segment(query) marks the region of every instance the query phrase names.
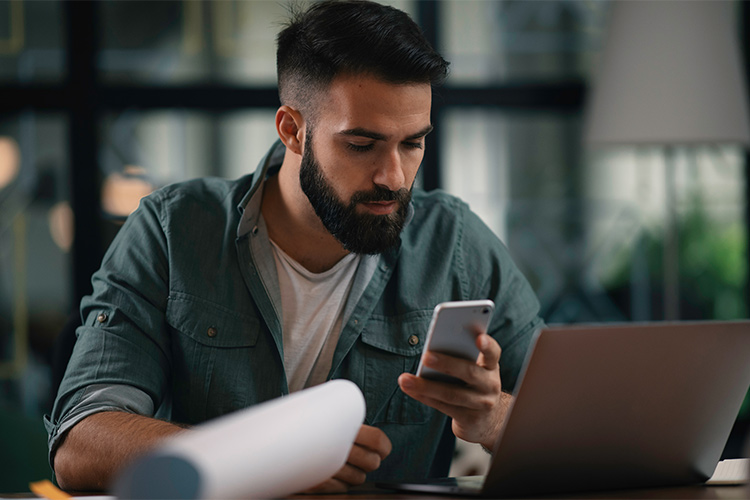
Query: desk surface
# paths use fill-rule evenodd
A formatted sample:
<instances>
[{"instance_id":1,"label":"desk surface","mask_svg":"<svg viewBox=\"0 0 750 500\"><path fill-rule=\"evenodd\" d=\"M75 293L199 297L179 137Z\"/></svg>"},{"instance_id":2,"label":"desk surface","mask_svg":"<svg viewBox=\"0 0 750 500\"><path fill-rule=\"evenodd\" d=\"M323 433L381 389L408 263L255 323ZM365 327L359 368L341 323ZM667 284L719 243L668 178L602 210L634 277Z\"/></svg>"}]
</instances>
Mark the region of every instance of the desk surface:
<instances>
[{"instance_id":1,"label":"desk surface","mask_svg":"<svg viewBox=\"0 0 750 500\"><path fill-rule=\"evenodd\" d=\"M565 500L570 499L622 499L643 500L648 499L659 500L663 499L704 500L750 500L750 485L732 486L711 486L695 485L664 488L635 489L611 491L602 491L526 497L530 499ZM289 498L299 500L322 500L326 499L345 500L367 500L377 498L393 500L445 500L451 498L468 498L423 494L405 493L380 489L371 484L366 483L354 489L347 494L325 495L293 495ZM15 498L39 498L31 492L24 493L0 493L0 500ZM102 493L74 493L70 494L77 498L85 498L95 496L101 498L115 499L115 497L104 497Z\"/></svg>"},{"instance_id":2,"label":"desk surface","mask_svg":"<svg viewBox=\"0 0 750 500\"><path fill-rule=\"evenodd\" d=\"M660 488L589 492L561 495L533 496L528 499L546 499L550 500L577 499L625 499L642 500L649 499L658 500L662 499L705 500L750 500L750 489L749 485L735 486L710 486L696 485L690 486ZM315 500L327 498L342 500L354 499L358 500L381 499L404 500L445 500L449 498L468 498L423 494L418 494L386 491L366 484L344 495L295 495L290 498L301 500Z\"/></svg>"},{"instance_id":3,"label":"desk surface","mask_svg":"<svg viewBox=\"0 0 750 500\"><path fill-rule=\"evenodd\" d=\"M750 489L747 485L737 486L707 486L697 485L677 487L593 492L549 496L527 497L531 499L566 500L571 499L608 499L655 500L670 499L693 500L745 500L750 499ZM371 485L366 484L353 490L347 494L325 495L294 495L289 498L297 500L322 500L326 499L343 500L366 500L375 499L398 500L444 500L452 498L468 498L421 494L414 494L388 491L376 488ZM0 499L39 498L32 493L5 494L0 492ZM77 498L85 498L93 494L73 494Z\"/></svg>"}]
</instances>

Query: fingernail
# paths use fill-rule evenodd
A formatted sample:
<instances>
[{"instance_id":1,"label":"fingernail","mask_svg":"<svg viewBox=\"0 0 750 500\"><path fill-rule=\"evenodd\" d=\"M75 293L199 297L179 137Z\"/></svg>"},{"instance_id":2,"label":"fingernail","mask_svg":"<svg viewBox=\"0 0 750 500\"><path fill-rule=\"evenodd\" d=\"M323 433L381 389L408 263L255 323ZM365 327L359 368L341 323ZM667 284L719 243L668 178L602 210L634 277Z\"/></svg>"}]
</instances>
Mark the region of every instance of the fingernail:
<instances>
[{"instance_id":1,"label":"fingernail","mask_svg":"<svg viewBox=\"0 0 750 500\"><path fill-rule=\"evenodd\" d=\"M412 388L413 386L413 382L410 377L404 376L400 378L400 380L401 386L405 388Z\"/></svg>"}]
</instances>

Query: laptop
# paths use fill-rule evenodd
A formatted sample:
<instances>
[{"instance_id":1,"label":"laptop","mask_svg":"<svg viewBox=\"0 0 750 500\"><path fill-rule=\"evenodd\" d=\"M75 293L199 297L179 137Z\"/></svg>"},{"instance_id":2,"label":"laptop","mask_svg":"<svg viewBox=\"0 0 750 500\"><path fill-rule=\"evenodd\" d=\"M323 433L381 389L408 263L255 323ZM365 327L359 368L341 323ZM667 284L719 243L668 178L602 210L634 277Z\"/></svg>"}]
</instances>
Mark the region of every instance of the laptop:
<instances>
[{"instance_id":1,"label":"laptop","mask_svg":"<svg viewBox=\"0 0 750 500\"><path fill-rule=\"evenodd\" d=\"M487 475L474 477L433 479L420 483L379 483L381 487L403 491L491 497L496 498L579 491L684 485L704 482L713 474L750 383L750 321L720 322L715 321L549 327L537 333L525 364Z\"/></svg>"}]
</instances>

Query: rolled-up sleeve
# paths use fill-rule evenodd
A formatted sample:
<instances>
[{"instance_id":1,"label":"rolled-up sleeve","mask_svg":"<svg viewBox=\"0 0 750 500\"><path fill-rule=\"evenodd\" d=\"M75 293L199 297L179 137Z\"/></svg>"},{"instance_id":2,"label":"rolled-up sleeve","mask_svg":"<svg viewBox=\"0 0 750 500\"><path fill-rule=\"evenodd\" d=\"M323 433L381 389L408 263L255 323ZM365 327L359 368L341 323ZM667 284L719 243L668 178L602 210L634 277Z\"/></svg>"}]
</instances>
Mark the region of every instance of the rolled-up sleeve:
<instances>
[{"instance_id":1,"label":"rolled-up sleeve","mask_svg":"<svg viewBox=\"0 0 750 500\"><path fill-rule=\"evenodd\" d=\"M80 394L80 400L66 413L64 417L55 424L47 417L44 421L48 434L48 442L50 453L50 463L53 464L54 453L66 432L83 419L93 414L105 411L121 411L143 415L153 415L154 411L152 399L142 391L133 387L125 385L110 385L96 384L85 388Z\"/></svg>"},{"instance_id":2,"label":"rolled-up sleeve","mask_svg":"<svg viewBox=\"0 0 750 500\"><path fill-rule=\"evenodd\" d=\"M161 221L158 194L143 200L139 209L130 216L105 255L101 268L92 276L93 294L82 299L81 308L83 325L76 330L77 340L51 414L44 419L48 431L51 463L56 448L67 431L84 417L100 411L117 410L152 415L162 402L168 387L170 356L169 336L164 319L169 287L169 273L167 240Z\"/></svg>"}]
</instances>

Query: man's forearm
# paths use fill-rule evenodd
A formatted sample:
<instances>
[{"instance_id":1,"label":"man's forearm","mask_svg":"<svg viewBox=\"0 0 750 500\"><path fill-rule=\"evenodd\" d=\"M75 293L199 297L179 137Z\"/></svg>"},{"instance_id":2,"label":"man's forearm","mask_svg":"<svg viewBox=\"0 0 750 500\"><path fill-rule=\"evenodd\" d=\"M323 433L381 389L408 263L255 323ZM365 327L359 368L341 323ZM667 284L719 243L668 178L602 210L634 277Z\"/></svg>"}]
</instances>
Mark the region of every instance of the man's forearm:
<instances>
[{"instance_id":1,"label":"man's forearm","mask_svg":"<svg viewBox=\"0 0 750 500\"><path fill-rule=\"evenodd\" d=\"M151 418L124 412L100 412L87 417L76 424L69 432L55 454L54 465L57 480L61 488L69 490L106 490L117 473L132 460L168 437L185 429L171 423Z\"/></svg>"}]
</instances>

